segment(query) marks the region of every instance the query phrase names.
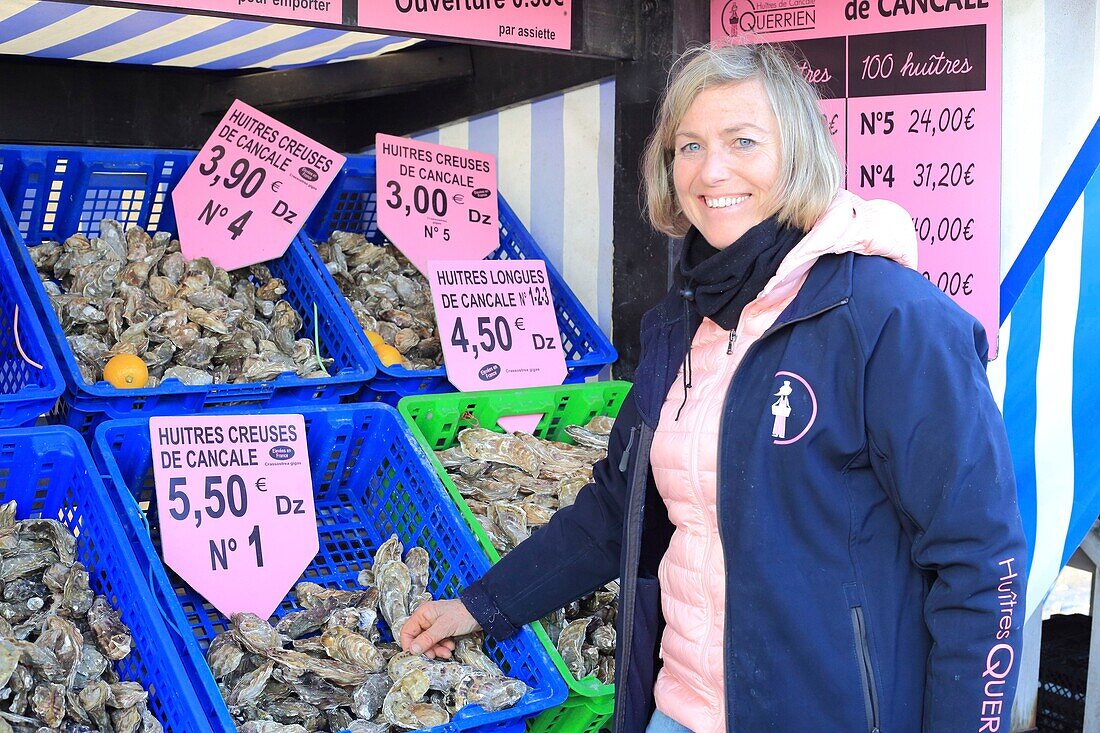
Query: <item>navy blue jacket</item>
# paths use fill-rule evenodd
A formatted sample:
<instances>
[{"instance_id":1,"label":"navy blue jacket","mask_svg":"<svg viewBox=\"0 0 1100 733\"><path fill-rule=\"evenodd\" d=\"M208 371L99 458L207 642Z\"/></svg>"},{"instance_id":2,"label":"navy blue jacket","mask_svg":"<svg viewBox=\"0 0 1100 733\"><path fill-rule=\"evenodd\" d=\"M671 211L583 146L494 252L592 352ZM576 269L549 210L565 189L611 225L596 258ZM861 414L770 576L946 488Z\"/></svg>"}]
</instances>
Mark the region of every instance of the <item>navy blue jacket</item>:
<instances>
[{"instance_id":1,"label":"navy blue jacket","mask_svg":"<svg viewBox=\"0 0 1100 733\"><path fill-rule=\"evenodd\" d=\"M726 570L726 608L724 661L728 732L813 731L904 733L1008 732L1020 652L1026 552L1004 426L985 375L986 336L978 323L917 273L885 258L847 254L820 257L794 300L746 354L726 394L719 439L718 510ZM662 626L657 569L673 530L649 469L649 451L660 410L699 322L672 292L642 319L642 354L635 385L614 426L608 458L595 466L595 483L461 596L487 633L500 638L616 577L621 579L614 732L641 733L651 715ZM783 442L774 437L772 405L784 381L790 382L791 419Z\"/></svg>"}]
</instances>

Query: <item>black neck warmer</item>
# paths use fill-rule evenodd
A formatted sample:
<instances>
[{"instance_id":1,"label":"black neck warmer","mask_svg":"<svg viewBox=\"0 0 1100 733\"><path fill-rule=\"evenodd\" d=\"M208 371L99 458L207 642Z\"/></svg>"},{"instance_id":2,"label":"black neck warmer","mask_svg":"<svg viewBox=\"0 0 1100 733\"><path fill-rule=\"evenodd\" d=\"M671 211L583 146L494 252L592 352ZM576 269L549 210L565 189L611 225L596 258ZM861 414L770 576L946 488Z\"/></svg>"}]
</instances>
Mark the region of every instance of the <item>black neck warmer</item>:
<instances>
[{"instance_id":1,"label":"black neck warmer","mask_svg":"<svg viewBox=\"0 0 1100 733\"><path fill-rule=\"evenodd\" d=\"M694 306L699 314L709 318L726 330L735 330L743 308L754 300L776 273L781 262L804 236L802 231L792 226L780 226L776 217L772 217L751 228L735 242L721 250L715 248L693 227L686 235L679 265L679 272L686 290L691 291L691 297L685 296Z\"/></svg>"},{"instance_id":2,"label":"black neck warmer","mask_svg":"<svg viewBox=\"0 0 1100 733\"><path fill-rule=\"evenodd\" d=\"M685 237L678 270L682 283L680 294L684 301L685 317L692 306L702 316L709 318L723 328L732 332L737 326L743 308L755 299L775 274L783 260L803 237L804 232L793 226L781 226L774 216L750 229L733 243L721 250L715 249L693 226ZM686 353L683 374L684 398L676 417L678 419L691 385L691 332L685 329Z\"/></svg>"}]
</instances>

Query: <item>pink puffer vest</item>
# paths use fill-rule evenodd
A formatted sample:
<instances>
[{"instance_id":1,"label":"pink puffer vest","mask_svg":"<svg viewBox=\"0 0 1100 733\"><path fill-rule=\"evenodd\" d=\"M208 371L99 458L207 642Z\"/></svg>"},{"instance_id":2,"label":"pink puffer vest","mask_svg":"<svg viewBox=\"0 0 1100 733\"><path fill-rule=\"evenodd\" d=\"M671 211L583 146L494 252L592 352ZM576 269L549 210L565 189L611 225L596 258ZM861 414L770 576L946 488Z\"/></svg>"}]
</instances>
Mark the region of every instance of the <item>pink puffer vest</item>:
<instances>
[{"instance_id":1,"label":"pink puffer vest","mask_svg":"<svg viewBox=\"0 0 1100 733\"><path fill-rule=\"evenodd\" d=\"M723 651L726 582L723 551L717 525L716 478L718 433L724 399L734 373L749 347L768 329L797 294L811 266L824 254L848 252L886 256L915 268L915 239L908 214L892 203L880 201L867 202L846 191L841 191L820 221L787 257L759 297L744 309L732 343L729 332L706 318L692 340L692 386L683 407L682 372L671 388L660 417L651 452L651 465L657 486L676 529L659 569L663 614L667 623L661 643L662 668L655 686L656 705L661 712L697 733L723 733L726 729Z\"/></svg>"}]
</instances>

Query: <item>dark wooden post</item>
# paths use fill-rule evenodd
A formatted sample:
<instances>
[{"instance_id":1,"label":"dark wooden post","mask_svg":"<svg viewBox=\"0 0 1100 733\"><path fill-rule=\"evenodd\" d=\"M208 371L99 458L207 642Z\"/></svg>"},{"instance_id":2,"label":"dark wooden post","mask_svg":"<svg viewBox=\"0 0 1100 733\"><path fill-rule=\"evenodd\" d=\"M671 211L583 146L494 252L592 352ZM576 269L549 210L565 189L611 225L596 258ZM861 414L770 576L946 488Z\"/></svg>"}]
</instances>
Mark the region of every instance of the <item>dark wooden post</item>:
<instances>
[{"instance_id":1,"label":"dark wooden post","mask_svg":"<svg viewBox=\"0 0 1100 733\"><path fill-rule=\"evenodd\" d=\"M642 0L637 7L637 52L634 60L620 63L616 76L616 128L613 281L613 341L619 353L619 361L612 370L617 378L632 379L640 355L638 330L642 314L665 293L670 285L676 242L653 230L645 220L640 193L640 160L647 139L652 131L657 103L666 81L668 69L674 58L690 44L708 40L709 4L703 0Z\"/></svg>"}]
</instances>

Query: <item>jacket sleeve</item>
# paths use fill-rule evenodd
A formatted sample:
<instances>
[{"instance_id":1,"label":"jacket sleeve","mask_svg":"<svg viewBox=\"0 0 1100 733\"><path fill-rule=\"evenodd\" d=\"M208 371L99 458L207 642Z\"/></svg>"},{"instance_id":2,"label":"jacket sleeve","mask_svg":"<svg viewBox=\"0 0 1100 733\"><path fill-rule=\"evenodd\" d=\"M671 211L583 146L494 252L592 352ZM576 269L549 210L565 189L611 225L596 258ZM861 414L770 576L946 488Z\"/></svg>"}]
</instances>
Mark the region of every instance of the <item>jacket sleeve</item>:
<instances>
[{"instance_id":1,"label":"jacket sleeve","mask_svg":"<svg viewBox=\"0 0 1100 733\"><path fill-rule=\"evenodd\" d=\"M580 491L574 504L556 512L548 523L504 557L480 580L470 585L459 597L489 635L499 639L510 637L524 624L537 619L594 590L618 576L624 509L627 494L626 465L640 418L632 392L625 399L610 435L608 457L594 465L593 482Z\"/></svg>"},{"instance_id":2,"label":"jacket sleeve","mask_svg":"<svg viewBox=\"0 0 1100 733\"><path fill-rule=\"evenodd\" d=\"M927 663L924 705L924 733L949 733L962 730L1008 732L1021 648L1027 556L1006 432L985 376L986 336L981 326L937 291L894 307L873 339L866 369L865 406L872 467L911 527L913 562L928 572L932 581L923 610L933 644Z\"/></svg>"}]
</instances>

